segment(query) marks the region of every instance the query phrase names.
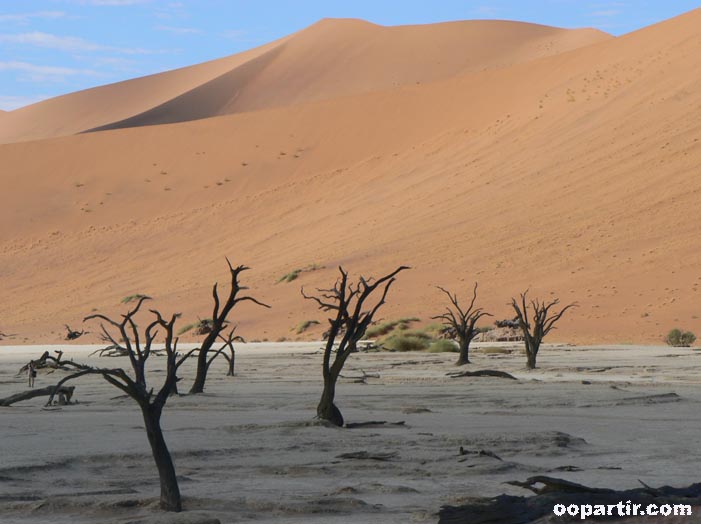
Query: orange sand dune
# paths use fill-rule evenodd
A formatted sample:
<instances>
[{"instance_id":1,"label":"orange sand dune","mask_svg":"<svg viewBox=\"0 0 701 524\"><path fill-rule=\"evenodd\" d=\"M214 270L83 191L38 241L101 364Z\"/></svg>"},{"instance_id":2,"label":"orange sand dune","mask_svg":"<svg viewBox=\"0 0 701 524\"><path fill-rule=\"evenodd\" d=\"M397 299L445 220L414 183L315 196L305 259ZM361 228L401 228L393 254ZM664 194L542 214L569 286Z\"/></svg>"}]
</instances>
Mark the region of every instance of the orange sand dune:
<instances>
[{"instance_id":1,"label":"orange sand dune","mask_svg":"<svg viewBox=\"0 0 701 524\"><path fill-rule=\"evenodd\" d=\"M0 126L0 143L30 140L74 134L143 112L183 94L260 56L282 44L285 38L266 45L232 56L192 66L77 92L39 102L7 113Z\"/></svg>"},{"instance_id":2,"label":"orange sand dune","mask_svg":"<svg viewBox=\"0 0 701 524\"><path fill-rule=\"evenodd\" d=\"M419 26L383 27L357 20L324 20L300 32L251 51L191 67L89 90L50 100L15 111L0 127L0 143L60 136L92 129L105 129L178 122L377 90L447 78L466 72L504 66L558 53L611 38L606 34L592 29L566 30L524 23L491 21L463 22Z\"/></svg>"},{"instance_id":3,"label":"orange sand dune","mask_svg":"<svg viewBox=\"0 0 701 524\"><path fill-rule=\"evenodd\" d=\"M0 307L1 329L34 340L57 340L63 323L75 324L94 308L117 313L121 297L138 291L154 295L162 309L182 311L186 320L209 315L211 282L226 279L224 255L254 268L245 279L257 296L274 307L270 311L240 308L240 333L250 338L296 337L294 327L304 320L325 318L299 295L300 284L312 288L332 284L338 263L355 273L376 274L406 263L414 269L401 275L383 313L386 318L411 315L427 319L442 309L442 295L432 286L441 285L464 292L478 279L481 304L499 318L511 317L507 303L515 293L530 287L534 295L578 301L581 306L563 321L554 339L583 342L657 342L673 325L696 330L701 274L698 221L693 219L701 189L698 167L701 162L701 66L700 9L683 16L616 39L552 56L430 82L178 124L132 128L0 146L3 188L0 222L12 225L0 231L0 264L5 292ZM326 266L288 283L276 284L283 274L313 264Z\"/></svg>"}]
</instances>

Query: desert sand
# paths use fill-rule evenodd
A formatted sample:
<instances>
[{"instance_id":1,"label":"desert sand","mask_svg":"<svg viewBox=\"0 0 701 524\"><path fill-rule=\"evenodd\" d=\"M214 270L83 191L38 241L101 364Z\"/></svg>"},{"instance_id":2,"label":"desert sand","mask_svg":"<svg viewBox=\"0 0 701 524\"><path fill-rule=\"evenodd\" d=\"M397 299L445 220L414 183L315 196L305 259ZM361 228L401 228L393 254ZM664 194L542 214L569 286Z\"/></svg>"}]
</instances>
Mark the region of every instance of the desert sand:
<instances>
[{"instance_id":1,"label":"desert sand","mask_svg":"<svg viewBox=\"0 0 701 524\"><path fill-rule=\"evenodd\" d=\"M185 513L165 516L157 509L158 483L137 408L117 390L95 377L76 380L75 405L42 409L43 398L1 409L0 521L10 524L207 522L208 517L226 522L287 523L381 523L436 522L440 506L504 493L526 496L528 491L503 483L542 474L600 487L633 488L640 484L685 486L698 481L699 373L700 351L687 348L549 345L541 350L539 370L527 372L520 346L502 344L476 345L471 369L496 369L513 373L519 381L490 378L448 378L445 374L454 370L454 354L360 353L350 357L338 389L337 402L350 423L377 420L406 423L400 426L348 429L325 427L312 419L321 386L319 343L240 344L236 378L225 377L224 361L214 365L205 394L170 399L163 422L185 499ZM46 346L0 348L0 398L23 389L25 378L15 374L21 365L38 356ZM66 357L103 366L127 366L127 360L87 357L94 347L65 345ZM338 458L343 454L358 451L395 454L385 461ZM37 386L53 385L65 372L38 375ZM380 377L358 383L363 371ZM164 359L154 359L155 371L162 367ZM460 446L473 453L459 455ZM192 378L188 367L184 382ZM478 455L479 450L498 456ZM579 470L561 471L568 465Z\"/></svg>"},{"instance_id":2,"label":"desert sand","mask_svg":"<svg viewBox=\"0 0 701 524\"><path fill-rule=\"evenodd\" d=\"M340 263L354 275L387 272L402 263L413 267L399 281L382 315L431 317L444 307L435 284L466 292L479 280L481 305L500 319L512 316L506 303L526 287L535 295L579 302L579 310L562 321L558 339L582 343L658 343L671 327L695 329L701 271L698 221L692 219L701 188L697 170L701 157L701 76L700 9L616 39L595 30L568 31L526 24L478 22L387 28L352 20L327 20L263 48L194 67L65 96L14 111L2 116L0 235L3 299L0 304L0 330L17 334L16 343L60 342L65 322L74 326L94 308L113 313L123 296L142 291L157 298L165 311L181 311L187 320L208 315L211 285L226 275L225 257L252 267L244 282L273 307L271 311L242 310L237 318L244 336L261 339L298 338L293 329L304 320L324 318L299 296L299 287L329 287ZM324 267L287 284L276 283L284 274L314 264ZM75 134L101 125L121 129ZM302 336L320 338L323 327Z\"/></svg>"}]
</instances>

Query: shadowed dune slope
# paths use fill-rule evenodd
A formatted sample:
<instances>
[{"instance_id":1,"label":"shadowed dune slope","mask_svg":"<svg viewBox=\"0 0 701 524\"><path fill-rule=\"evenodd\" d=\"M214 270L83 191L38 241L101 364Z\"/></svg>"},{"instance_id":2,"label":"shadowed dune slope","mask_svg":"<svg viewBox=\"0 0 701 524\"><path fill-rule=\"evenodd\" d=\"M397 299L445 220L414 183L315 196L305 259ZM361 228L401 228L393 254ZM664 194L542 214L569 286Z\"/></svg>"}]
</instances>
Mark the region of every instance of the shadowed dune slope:
<instances>
[{"instance_id":1,"label":"shadowed dune slope","mask_svg":"<svg viewBox=\"0 0 701 524\"><path fill-rule=\"evenodd\" d=\"M300 297L299 288L329 287L339 263L355 274L375 275L406 263L414 269L401 275L383 311L383 317L418 316L426 320L444 308L438 284L467 294L474 279L480 282L480 304L500 319L513 316L507 305L513 295L529 287L533 295L579 302L580 307L565 318L551 339L584 342L658 342L671 327L697 328L701 261L699 222L693 219L701 191L701 36L701 10L680 17L604 43L531 61L427 83L183 123L115 130L42 141L0 145L3 191L0 213L0 251L4 296L0 304L1 329L34 340L57 340L63 323L75 323L94 308L117 313L121 297L138 292L154 296L164 311L181 311L186 322L209 314L212 281L226 279L224 255L255 268L245 278L257 297L273 305L271 311L242 306L238 319L241 334L250 338L296 337L294 327L306 319L322 320L313 337L325 329L324 315ZM292 284L276 283L282 275L314 263L325 268L301 274Z\"/></svg>"},{"instance_id":2,"label":"shadowed dune slope","mask_svg":"<svg viewBox=\"0 0 701 524\"><path fill-rule=\"evenodd\" d=\"M76 92L50 99L6 113L0 125L0 143L31 140L75 134L144 112L214 79L281 45L285 38L266 45L232 56L184 68Z\"/></svg>"},{"instance_id":3,"label":"shadowed dune slope","mask_svg":"<svg viewBox=\"0 0 701 524\"><path fill-rule=\"evenodd\" d=\"M65 135L93 129L107 129L178 122L377 90L447 78L467 72L500 67L558 53L612 38L594 29L566 30L525 23L493 21L472 21L416 26L383 27L359 20L326 19L284 39L250 51L200 65L67 95L15 111L0 127L0 143Z\"/></svg>"}]
</instances>

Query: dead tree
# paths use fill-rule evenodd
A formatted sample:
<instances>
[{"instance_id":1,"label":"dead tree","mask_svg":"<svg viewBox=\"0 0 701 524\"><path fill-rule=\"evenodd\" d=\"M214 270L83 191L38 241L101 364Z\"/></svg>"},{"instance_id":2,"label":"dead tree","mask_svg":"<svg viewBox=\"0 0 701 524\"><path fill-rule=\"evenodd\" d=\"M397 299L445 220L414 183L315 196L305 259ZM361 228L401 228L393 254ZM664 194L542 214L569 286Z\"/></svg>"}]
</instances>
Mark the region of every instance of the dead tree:
<instances>
[{"instance_id":1,"label":"dead tree","mask_svg":"<svg viewBox=\"0 0 701 524\"><path fill-rule=\"evenodd\" d=\"M74 369L79 366L70 360L67 361L62 359L63 351L55 350L56 357L51 356L48 351L45 351L39 359L33 360L22 366L18 372L18 374L26 373L31 363L35 370L44 369L69 371L71 367Z\"/></svg>"},{"instance_id":2,"label":"dead tree","mask_svg":"<svg viewBox=\"0 0 701 524\"><path fill-rule=\"evenodd\" d=\"M469 352L471 341L477 335L476 324L480 318L492 315L475 306L478 285L476 282L473 289L473 296L467 309L462 309L460 305L456 293L453 294L438 285L438 289L447 295L452 307L448 306L445 313L431 318L435 320L441 320L447 331L454 333L458 340L459 348L459 355L456 365L461 366L470 363L469 358Z\"/></svg>"},{"instance_id":3,"label":"dead tree","mask_svg":"<svg viewBox=\"0 0 701 524\"><path fill-rule=\"evenodd\" d=\"M134 319L147 297L141 297L133 308L123 315L120 323L101 314L88 315L84 320L99 319L110 325L126 348L131 367L131 374L120 368L98 368L86 365L77 365L78 371L60 380L55 387L58 391L67 381L89 374L101 375L103 379L131 397L140 407L153 457L159 473L161 493L160 498L160 508L169 511L181 511L182 507L179 488L172 459L164 438L160 423L162 411L177 379L177 370L192 352L180 356L177 352L177 339L174 335L174 326L179 315L175 314L169 320L165 320L157 310L150 310L155 317L140 334ZM167 359L167 367L163 384L157 393L147 385L146 364L153 351L153 345L161 328L164 333L163 342ZM50 405L53 399L53 394L48 401Z\"/></svg>"},{"instance_id":4,"label":"dead tree","mask_svg":"<svg viewBox=\"0 0 701 524\"><path fill-rule=\"evenodd\" d=\"M241 265L234 268L227 258L231 278L229 294L223 305L220 301L217 284L215 283L212 291L214 302L213 313L211 319L211 329L198 349L196 377L189 393L195 394L203 392L208 370L214 359L210 357L209 352L217 341L228 322L227 318L233 308L238 304L246 300L267 308L271 307L250 296L239 296L241 292L247 289L239 284L239 274L251 268Z\"/></svg>"},{"instance_id":5,"label":"dead tree","mask_svg":"<svg viewBox=\"0 0 701 524\"><path fill-rule=\"evenodd\" d=\"M78 331L71 329L69 325L65 325L67 332L65 336L65 340L70 341L75 340L79 338L86 333L84 330Z\"/></svg>"},{"instance_id":6,"label":"dead tree","mask_svg":"<svg viewBox=\"0 0 701 524\"><path fill-rule=\"evenodd\" d=\"M58 394L59 396L59 405L69 404L74 393L74 386L62 386L58 388L55 386L49 386L43 388L31 389L24 392L15 394L0 400L0 407L8 407L15 403L41 396L48 396L52 397Z\"/></svg>"},{"instance_id":7,"label":"dead tree","mask_svg":"<svg viewBox=\"0 0 701 524\"><path fill-rule=\"evenodd\" d=\"M317 289L319 296L308 296L301 290L303 297L316 302L322 311L332 312L333 317L329 318L330 327L324 350L322 369L323 373L324 387L317 409L317 415L320 419L328 421L337 426L343 426L344 420L340 411L334 403L337 380L349 355L357 350L357 345L364 335L375 314L384 303L388 292L398 273L409 268L402 265L393 272L377 280L366 280L361 276L357 284L349 283L347 272L340 266L339 270L341 275L332 289ZM381 299L374 305L364 310L365 302L377 288L381 289ZM336 348L336 337L341 338ZM332 353L336 354L331 363Z\"/></svg>"},{"instance_id":8,"label":"dead tree","mask_svg":"<svg viewBox=\"0 0 701 524\"><path fill-rule=\"evenodd\" d=\"M124 345L113 337L101 322L100 327L101 332L99 336L102 341L108 344L108 345L91 353L89 356L96 354L101 357L105 356L112 357L121 357L128 356L128 350Z\"/></svg>"},{"instance_id":9,"label":"dead tree","mask_svg":"<svg viewBox=\"0 0 701 524\"><path fill-rule=\"evenodd\" d=\"M551 309L559 304L559 299L555 299L549 302L542 302L537 299L531 300L527 303L527 291L520 294L520 303L516 298L512 298L512 306L515 310L519 325L524 337L527 360L527 367L530 369L536 369L536 360L539 349L543 339L554 327L555 323L558 322L567 310L578 305L574 302L564 307L558 312L551 312Z\"/></svg>"},{"instance_id":10,"label":"dead tree","mask_svg":"<svg viewBox=\"0 0 701 524\"><path fill-rule=\"evenodd\" d=\"M220 351L226 348L229 348L229 353L222 352L222 354L227 361L228 367L227 376L235 377L235 360L236 356L234 342L240 342L245 343L244 338L234 334L236 330L237 326L234 326L227 335L227 338L219 337L224 341L224 345Z\"/></svg>"}]
</instances>

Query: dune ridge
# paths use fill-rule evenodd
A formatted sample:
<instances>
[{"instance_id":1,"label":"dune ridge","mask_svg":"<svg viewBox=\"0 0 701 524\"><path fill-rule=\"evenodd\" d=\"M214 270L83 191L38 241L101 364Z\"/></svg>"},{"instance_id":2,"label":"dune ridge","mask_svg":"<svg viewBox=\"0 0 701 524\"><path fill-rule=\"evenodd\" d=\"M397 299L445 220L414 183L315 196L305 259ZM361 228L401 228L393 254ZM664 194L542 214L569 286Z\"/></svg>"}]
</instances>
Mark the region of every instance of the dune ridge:
<instances>
[{"instance_id":1,"label":"dune ridge","mask_svg":"<svg viewBox=\"0 0 701 524\"><path fill-rule=\"evenodd\" d=\"M0 258L7 298L0 305L3 331L27 334L33 341L56 340L62 323L73 323L94 308L116 312L121 297L140 291L155 296L161 309L179 311L189 320L207 314L212 280L225 278L224 255L255 268L245 278L258 297L274 306L272 312L245 310L239 320L242 333L260 338L296 337L292 328L305 319L319 319L322 325L305 336L320 336L324 317L300 297L299 286L325 287L334 281L338 263L357 274L377 274L400 264L412 265L393 290L383 315L428 317L442 310L442 296L433 286L442 285L463 293L478 279L481 304L499 318L512 317L507 304L511 296L529 287L532 294L579 302L580 308L562 320L554 339L579 342L658 342L671 327L694 328L701 273L698 225L689 218L701 192L697 168L701 160L701 41L698 35L701 9L628 35L554 55L442 79L175 124L136 127L0 146L4 191L0 220L13 226L0 232ZM304 274L292 284L275 284L283 274L315 262L325 268Z\"/></svg>"},{"instance_id":2,"label":"dune ridge","mask_svg":"<svg viewBox=\"0 0 701 524\"><path fill-rule=\"evenodd\" d=\"M610 39L610 35L592 29L566 30L526 23L494 21L472 21L413 26L385 27L358 20L340 19L325 19L293 35L243 53L186 68L91 89L42 102L13 112L0 128L0 142L14 142L68 135L86 131L180 122L379 90L448 78L467 72L507 66Z\"/></svg>"}]
</instances>

